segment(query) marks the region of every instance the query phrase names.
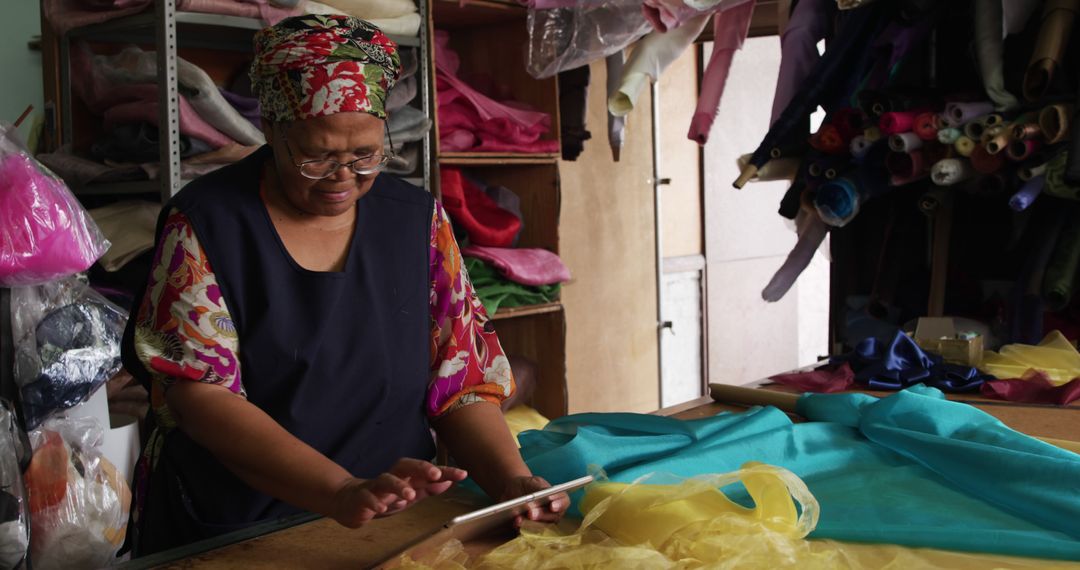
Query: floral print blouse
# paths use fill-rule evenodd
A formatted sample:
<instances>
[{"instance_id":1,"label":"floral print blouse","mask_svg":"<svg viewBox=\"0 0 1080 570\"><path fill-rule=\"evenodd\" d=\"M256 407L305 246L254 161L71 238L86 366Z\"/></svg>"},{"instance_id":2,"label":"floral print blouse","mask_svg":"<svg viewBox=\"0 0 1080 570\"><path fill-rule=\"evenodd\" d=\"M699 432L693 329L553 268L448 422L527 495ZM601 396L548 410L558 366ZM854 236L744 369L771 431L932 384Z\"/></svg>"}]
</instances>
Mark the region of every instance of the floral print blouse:
<instances>
[{"instance_id":1,"label":"floral print blouse","mask_svg":"<svg viewBox=\"0 0 1080 570\"><path fill-rule=\"evenodd\" d=\"M139 359L152 375L151 404L162 429L175 426L164 397L166 388L176 381L195 381L223 386L239 396L246 395L238 357L240 347L237 333L212 269L191 224L184 215L174 209L166 219L143 301L136 315L135 346ZM514 392L514 383L508 361L486 313L469 280L448 217L437 201L431 221L429 258L430 266L430 373L425 409L431 419L466 405L483 401L498 403Z\"/></svg>"}]
</instances>

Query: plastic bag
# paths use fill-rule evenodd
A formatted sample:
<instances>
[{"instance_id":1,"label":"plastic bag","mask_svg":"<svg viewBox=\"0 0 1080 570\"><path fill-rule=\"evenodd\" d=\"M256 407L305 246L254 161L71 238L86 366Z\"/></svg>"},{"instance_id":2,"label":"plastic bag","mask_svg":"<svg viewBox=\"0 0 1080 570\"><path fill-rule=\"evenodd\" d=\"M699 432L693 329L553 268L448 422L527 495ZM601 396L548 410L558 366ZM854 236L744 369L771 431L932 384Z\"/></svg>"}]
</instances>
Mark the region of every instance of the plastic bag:
<instances>
[{"instance_id":1,"label":"plastic bag","mask_svg":"<svg viewBox=\"0 0 1080 570\"><path fill-rule=\"evenodd\" d=\"M110 302L76 277L37 286L12 289L12 330L16 347L15 380L19 388L27 429L34 429L55 412L67 409L84 401L121 369L120 344L128 314Z\"/></svg>"},{"instance_id":2,"label":"plastic bag","mask_svg":"<svg viewBox=\"0 0 1080 570\"><path fill-rule=\"evenodd\" d=\"M0 122L0 286L8 287L36 285L86 270L108 249L109 244L87 213L62 180L37 161L18 140L15 128Z\"/></svg>"},{"instance_id":3,"label":"plastic bag","mask_svg":"<svg viewBox=\"0 0 1080 570\"><path fill-rule=\"evenodd\" d=\"M29 544L29 517L27 495L23 482L22 473L30 462L31 449L26 435L17 424L12 404L6 400L0 400L0 570L7 570L17 568L25 558Z\"/></svg>"},{"instance_id":4,"label":"plastic bag","mask_svg":"<svg viewBox=\"0 0 1080 570\"><path fill-rule=\"evenodd\" d=\"M50 419L39 429L33 431L28 435L35 453L25 474L31 517L31 559L36 570L47 570L53 568L101 568L113 562L126 534L131 496L128 485L112 464L101 455L98 449L103 437L102 427L92 418Z\"/></svg>"},{"instance_id":5,"label":"plastic bag","mask_svg":"<svg viewBox=\"0 0 1080 570\"><path fill-rule=\"evenodd\" d=\"M561 71L574 69L621 51L652 29L642 13L641 1L612 0L599 2L587 2L573 8L529 9L527 23L529 38L526 69L534 77L540 79L554 76Z\"/></svg>"}]
</instances>

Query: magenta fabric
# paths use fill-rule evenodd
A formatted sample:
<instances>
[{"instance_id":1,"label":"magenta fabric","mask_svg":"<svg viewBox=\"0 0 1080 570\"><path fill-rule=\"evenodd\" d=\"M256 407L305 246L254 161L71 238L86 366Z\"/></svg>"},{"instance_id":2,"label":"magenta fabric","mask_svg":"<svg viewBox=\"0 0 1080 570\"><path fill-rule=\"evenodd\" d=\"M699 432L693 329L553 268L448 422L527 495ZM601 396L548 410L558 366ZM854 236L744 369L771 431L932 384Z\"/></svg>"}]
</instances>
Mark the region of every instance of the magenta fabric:
<instances>
[{"instance_id":1,"label":"magenta fabric","mask_svg":"<svg viewBox=\"0 0 1080 570\"><path fill-rule=\"evenodd\" d=\"M303 1L294 9L283 8L271 5L267 0L177 0L177 10L182 11L229 15L242 17L263 19L268 25L274 25L286 17L303 14Z\"/></svg>"},{"instance_id":2,"label":"magenta fabric","mask_svg":"<svg viewBox=\"0 0 1080 570\"><path fill-rule=\"evenodd\" d=\"M1055 386L1051 383L1043 372L1033 370L1023 378L985 381L981 387L981 392L984 396L1016 402L1054 404L1063 406L1080 399L1080 378L1076 378L1063 385Z\"/></svg>"},{"instance_id":3,"label":"magenta fabric","mask_svg":"<svg viewBox=\"0 0 1080 570\"><path fill-rule=\"evenodd\" d=\"M557 140L542 138L550 132L551 118L549 114L522 108L522 103L497 101L478 91L457 77L459 58L448 46L449 35L444 31L438 30L435 41L438 112L437 116L440 139L440 150L447 152L486 152L553 153L560 149Z\"/></svg>"},{"instance_id":4,"label":"magenta fabric","mask_svg":"<svg viewBox=\"0 0 1080 570\"><path fill-rule=\"evenodd\" d=\"M732 8L718 12L713 16L714 32L714 42L712 55L702 81L702 86L697 107L691 121L688 137L702 145L706 143L724 91L734 52L741 48L748 34L755 1L749 0Z\"/></svg>"},{"instance_id":5,"label":"magenta fabric","mask_svg":"<svg viewBox=\"0 0 1080 570\"><path fill-rule=\"evenodd\" d=\"M159 119L158 90L156 85L149 84L118 85L110 92L110 100L118 101L104 110L104 128L109 129L118 124L137 122L146 122L158 126ZM236 142L222 133L201 118L184 96L180 95L179 105L181 134L202 140L217 149Z\"/></svg>"},{"instance_id":6,"label":"magenta fabric","mask_svg":"<svg viewBox=\"0 0 1080 570\"><path fill-rule=\"evenodd\" d=\"M787 374L780 374L769 377L772 381L807 392L824 393L832 393L846 391L854 386L854 374L848 362L838 364L828 364L812 371Z\"/></svg>"},{"instance_id":7,"label":"magenta fabric","mask_svg":"<svg viewBox=\"0 0 1080 570\"><path fill-rule=\"evenodd\" d=\"M57 34L64 34L75 28L96 24L142 12L152 4L152 0L43 0L42 11L46 19ZM272 25L289 16L303 13L303 1L294 9L282 8L269 4L268 0L177 0L177 11L183 11L219 14L262 19Z\"/></svg>"},{"instance_id":8,"label":"magenta fabric","mask_svg":"<svg viewBox=\"0 0 1080 570\"><path fill-rule=\"evenodd\" d=\"M8 287L36 285L86 270L110 247L92 220L62 181L44 173L29 155L19 152L0 157L0 286Z\"/></svg>"},{"instance_id":9,"label":"magenta fabric","mask_svg":"<svg viewBox=\"0 0 1080 570\"><path fill-rule=\"evenodd\" d=\"M830 19L837 9L836 2L832 0L801 0L796 4L788 23L781 36L781 63L772 108L770 125L774 122L788 105L809 74L814 68L820 56L817 50L817 43L824 38L828 32Z\"/></svg>"},{"instance_id":10,"label":"magenta fabric","mask_svg":"<svg viewBox=\"0 0 1080 570\"><path fill-rule=\"evenodd\" d=\"M509 248L474 246L468 246L461 250L462 255L477 258L491 265L505 277L516 283L532 286L540 286L567 282L572 276L557 254L538 248Z\"/></svg>"}]
</instances>

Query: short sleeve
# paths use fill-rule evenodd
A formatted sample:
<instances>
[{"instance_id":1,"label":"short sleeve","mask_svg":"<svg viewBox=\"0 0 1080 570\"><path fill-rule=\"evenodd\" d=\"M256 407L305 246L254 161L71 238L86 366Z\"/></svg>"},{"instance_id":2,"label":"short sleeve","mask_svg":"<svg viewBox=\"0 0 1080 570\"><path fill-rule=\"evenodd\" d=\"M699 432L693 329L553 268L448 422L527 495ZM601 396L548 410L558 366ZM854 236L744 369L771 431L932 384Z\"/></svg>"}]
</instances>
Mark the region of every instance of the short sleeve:
<instances>
[{"instance_id":1,"label":"short sleeve","mask_svg":"<svg viewBox=\"0 0 1080 570\"><path fill-rule=\"evenodd\" d=\"M436 202L432 220L430 254L431 371L426 407L429 417L437 417L468 404L486 401L498 404L513 393L515 388L510 366L487 314L471 285L449 220L441 204Z\"/></svg>"},{"instance_id":2,"label":"short sleeve","mask_svg":"<svg viewBox=\"0 0 1080 570\"><path fill-rule=\"evenodd\" d=\"M164 411L164 390L176 381L193 381L220 385L241 396L245 395L238 362L238 336L213 271L189 221L183 214L173 210L167 218L152 263L145 294L136 316L134 345L137 356L152 378L152 404L157 411Z\"/></svg>"}]
</instances>

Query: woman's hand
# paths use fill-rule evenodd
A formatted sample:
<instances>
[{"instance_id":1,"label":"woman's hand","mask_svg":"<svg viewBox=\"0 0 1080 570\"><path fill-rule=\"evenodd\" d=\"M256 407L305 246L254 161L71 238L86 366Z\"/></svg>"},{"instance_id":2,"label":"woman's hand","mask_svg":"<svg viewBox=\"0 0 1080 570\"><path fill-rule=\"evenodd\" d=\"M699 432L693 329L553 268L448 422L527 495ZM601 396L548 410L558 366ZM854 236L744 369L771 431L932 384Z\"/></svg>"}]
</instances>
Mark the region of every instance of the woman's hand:
<instances>
[{"instance_id":1,"label":"woman's hand","mask_svg":"<svg viewBox=\"0 0 1080 570\"><path fill-rule=\"evenodd\" d=\"M527 512L515 518L515 527L520 527L524 519L542 522L555 522L559 521L570 504L569 496L565 493L560 493L555 495L529 503ZM520 476L509 479L500 500L508 500L545 489L551 486L545 479L537 476Z\"/></svg>"},{"instance_id":2,"label":"woman's hand","mask_svg":"<svg viewBox=\"0 0 1080 570\"><path fill-rule=\"evenodd\" d=\"M412 504L429 496L441 494L457 482L466 478L467 474L464 470L443 466L436 466L426 461L408 458L399 459L389 471L369 480L351 478L336 493L336 509L333 515L334 520L349 528L356 528L378 516L386 516L399 512Z\"/></svg>"}]
</instances>

